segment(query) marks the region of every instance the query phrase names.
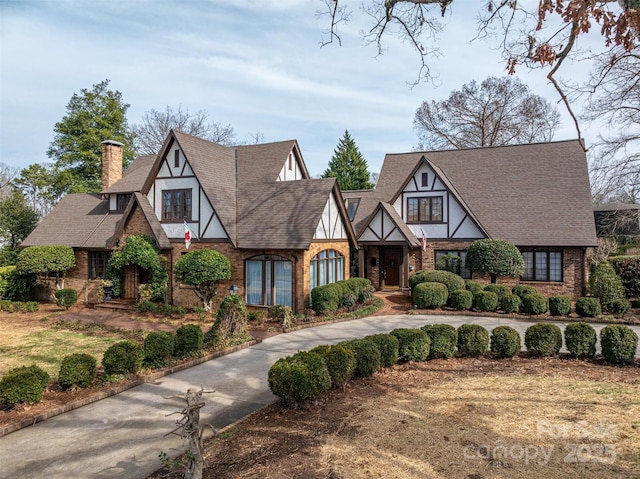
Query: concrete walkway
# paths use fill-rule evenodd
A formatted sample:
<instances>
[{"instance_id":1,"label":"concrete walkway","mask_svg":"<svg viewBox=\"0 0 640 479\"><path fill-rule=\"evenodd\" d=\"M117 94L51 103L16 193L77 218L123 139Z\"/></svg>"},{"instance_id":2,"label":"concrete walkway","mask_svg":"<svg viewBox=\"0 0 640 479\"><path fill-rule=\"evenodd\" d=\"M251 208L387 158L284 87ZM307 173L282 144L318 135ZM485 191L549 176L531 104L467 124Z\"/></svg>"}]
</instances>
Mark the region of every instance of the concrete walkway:
<instances>
[{"instance_id":1,"label":"concrete walkway","mask_svg":"<svg viewBox=\"0 0 640 479\"><path fill-rule=\"evenodd\" d=\"M189 387L202 387L216 392L205 396L206 405L201 412L202 423L211 423L216 429L228 425L275 400L267 386L267 370L277 359L316 346L388 331L398 327L419 327L428 323L447 323L456 327L465 323L479 324L490 330L499 325L509 325L517 329L523 338L526 327L535 322L503 318L484 318L460 316L437 316L402 315L374 317L314 327L272 337L254 346L143 385L15 432L0 438L0 478L143 478L161 466L157 456L162 450L173 457L184 450L185 444L175 435L166 436L174 427L176 416L167 416L181 408L180 401L163 397L184 394ZM598 331L604 326L593 325ZM634 329L640 336L640 326ZM556 323L563 328L565 323Z\"/></svg>"}]
</instances>

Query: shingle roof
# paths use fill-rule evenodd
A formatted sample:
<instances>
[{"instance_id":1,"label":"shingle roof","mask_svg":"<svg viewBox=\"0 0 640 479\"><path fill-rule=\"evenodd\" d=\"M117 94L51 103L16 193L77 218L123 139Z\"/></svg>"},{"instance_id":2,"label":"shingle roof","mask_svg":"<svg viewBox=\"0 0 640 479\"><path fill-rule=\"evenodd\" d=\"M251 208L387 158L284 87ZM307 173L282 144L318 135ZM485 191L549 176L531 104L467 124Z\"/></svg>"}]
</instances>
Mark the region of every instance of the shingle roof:
<instances>
[{"instance_id":1,"label":"shingle roof","mask_svg":"<svg viewBox=\"0 0 640 479\"><path fill-rule=\"evenodd\" d=\"M378 201L392 201L399 193L409 174L423 157L442 170L479 223L492 238L504 239L520 246L596 246L596 239L585 154L577 140L546 143L430 152L417 152L386 155L376 188L362 199L354 223L358 231Z\"/></svg>"},{"instance_id":2,"label":"shingle roof","mask_svg":"<svg viewBox=\"0 0 640 479\"><path fill-rule=\"evenodd\" d=\"M253 184L257 182L275 182L288 157L289 153L294 152L295 155L299 155L299 148L295 139L277 142L252 145L237 146L238 170L238 180L241 186ZM308 173L305 168L304 172L307 177L309 177ZM301 162L304 167L304 161Z\"/></svg>"},{"instance_id":3,"label":"shingle roof","mask_svg":"<svg viewBox=\"0 0 640 479\"><path fill-rule=\"evenodd\" d=\"M631 204L627 203L613 202L615 203L610 203L595 205L593 206L593 210L596 211L612 212L630 210L640 210L640 204Z\"/></svg>"},{"instance_id":4,"label":"shingle roof","mask_svg":"<svg viewBox=\"0 0 640 479\"><path fill-rule=\"evenodd\" d=\"M100 195L94 194L71 194L64 197L55 208L51 211L22 243L23 247L38 245L63 245L77 248L106 249L116 229L118 222L122 217L122 213L109 213L109 200L102 200Z\"/></svg>"},{"instance_id":5,"label":"shingle roof","mask_svg":"<svg viewBox=\"0 0 640 479\"><path fill-rule=\"evenodd\" d=\"M108 247L115 247L117 241L121 236L128 218L132 213L137 204L149 225L152 231L153 236L157 244L160 249L171 249L171 244L147 197L139 192L135 192L133 196L126 208L118 225L114 235L108 245Z\"/></svg>"},{"instance_id":6,"label":"shingle roof","mask_svg":"<svg viewBox=\"0 0 640 479\"><path fill-rule=\"evenodd\" d=\"M137 157L124 172L122 178L110 187L104 190L102 192L106 194L121 193L130 193L140 191L156 158L156 155L147 155Z\"/></svg>"}]
</instances>

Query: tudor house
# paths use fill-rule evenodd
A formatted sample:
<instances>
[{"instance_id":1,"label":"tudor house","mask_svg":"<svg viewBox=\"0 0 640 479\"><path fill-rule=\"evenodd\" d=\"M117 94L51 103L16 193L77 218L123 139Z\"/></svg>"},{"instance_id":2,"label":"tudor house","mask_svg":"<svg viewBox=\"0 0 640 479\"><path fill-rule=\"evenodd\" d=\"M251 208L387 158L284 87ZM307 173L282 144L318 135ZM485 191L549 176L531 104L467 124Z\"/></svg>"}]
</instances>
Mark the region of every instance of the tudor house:
<instances>
[{"instance_id":1,"label":"tudor house","mask_svg":"<svg viewBox=\"0 0 640 479\"><path fill-rule=\"evenodd\" d=\"M585 154L578 141L561 141L548 143L400 154L387 154L376 187L371 190L343 192L348 212L357 236L359 274L370 279L376 288L407 288L409 275L414 271L434 268L438 256L454 253L462 258L461 276L489 282L489 278L478 277L463 266L466 250L472 241L483 238L508 240L519 248L525 260L525 274L520 278L499 278L497 282L512 285L518 282L532 285L545 295L567 295L574 299L583 295L587 276L587 250L597 245Z\"/></svg>"},{"instance_id":2,"label":"tudor house","mask_svg":"<svg viewBox=\"0 0 640 479\"><path fill-rule=\"evenodd\" d=\"M232 261L232 278L219 286L218 303L231 285L236 285L249 306L260 307L283 303L300 312L308 307L312 287L349 278L349 251L358 247L336 179L310 179L296 140L254 145L227 147L172 130L157 156L140 156L122 174L122 144L111 141L103 141L102 194L68 194L24 241L23 246L63 244L74 248L77 266L67 275L67 286L81 291L86 302L95 302L98 283L103 276L110 253L127 235L144 234L153 237L169 268L168 297L173 304L194 307L200 304L191 287L176 282L172 273L173 265L187 250L184 239L186 222L193 235L190 251L208 247L219 251ZM137 299L139 286L148 280L146 272L137 265L129 265L124 272L123 298Z\"/></svg>"}]
</instances>

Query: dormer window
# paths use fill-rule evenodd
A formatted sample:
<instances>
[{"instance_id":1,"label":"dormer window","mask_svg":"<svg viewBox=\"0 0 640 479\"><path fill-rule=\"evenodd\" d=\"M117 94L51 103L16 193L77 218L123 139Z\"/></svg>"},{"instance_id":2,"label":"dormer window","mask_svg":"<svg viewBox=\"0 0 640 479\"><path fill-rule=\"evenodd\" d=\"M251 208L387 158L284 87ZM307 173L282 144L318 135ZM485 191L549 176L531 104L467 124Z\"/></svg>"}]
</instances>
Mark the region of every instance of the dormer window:
<instances>
[{"instance_id":1,"label":"dormer window","mask_svg":"<svg viewBox=\"0 0 640 479\"><path fill-rule=\"evenodd\" d=\"M359 204L360 198L347 198L345 201L347 210L348 218L349 216L349 221L353 221L355 217L357 210Z\"/></svg>"},{"instance_id":2,"label":"dormer window","mask_svg":"<svg viewBox=\"0 0 640 479\"><path fill-rule=\"evenodd\" d=\"M132 197L132 196L131 192L127 194L117 194L116 199L116 211L124 211Z\"/></svg>"}]
</instances>

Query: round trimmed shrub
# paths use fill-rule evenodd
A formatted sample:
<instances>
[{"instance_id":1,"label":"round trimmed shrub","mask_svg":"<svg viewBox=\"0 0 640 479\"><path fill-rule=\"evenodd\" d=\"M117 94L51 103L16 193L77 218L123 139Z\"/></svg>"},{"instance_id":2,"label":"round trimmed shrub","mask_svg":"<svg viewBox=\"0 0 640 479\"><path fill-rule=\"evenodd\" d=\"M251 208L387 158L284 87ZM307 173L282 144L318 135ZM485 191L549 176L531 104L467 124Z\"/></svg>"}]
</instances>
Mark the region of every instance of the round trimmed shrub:
<instances>
[{"instance_id":1,"label":"round trimmed shrub","mask_svg":"<svg viewBox=\"0 0 640 479\"><path fill-rule=\"evenodd\" d=\"M575 312L581 317L595 317L601 314L601 306L600 302L597 298L589 297L581 297L576 301L575 308Z\"/></svg>"},{"instance_id":2,"label":"round trimmed shrub","mask_svg":"<svg viewBox=\"0 0 640 479\"><path fill-rule=\"evenodd\" d=\"M144 356L144 351L142 346L136 342L125 340L116 343L110 346L105 352L102 359L102 364L106 374L131 374L136 373L141 369Z\"/></svg>"},{"instance_id":3,"label":"round trimmed shrub","mask_svg":"<svg viewBox=\"0 0 640 479\"><path fill-rule=\"evenodd\" d=\"M460 276L452 272L441 270L422 270L424 271L419 271L410 276L408 280L410 288L413 291L416 285L422 283L429 282L442 283L447 287L448 293L450 293L458 289L465 289L465 280Z\"/></svg>"},{"instance_id":4,"label":"round trimmed shrub","mask_svg":"<svg viewBox=\"0 0 640 479\"><path fill-rule=\"evenodd\" d=\"M606 310L611 313L615 315L623 315L631 309L631 304L629 300L625 299L618 299L610 301L604 305Z\"/></svg>"},{"instance_id":5,"label":"round trimmed shrub","mask_svg":"<svg viewBox=\"0 0 640 479\"><path fill-rule=\"evenodd\" d=\"M458 337L457 346L459 354L466 357L476 357L484 354L487 352L489 345L489 333L484 327L474 324L464 324L457 329ZM495 295L495 293L489 293Z\"/></svg>"},{"instance_id":6,"label":"round trimmed shrub","mask_svg":"<svg viewBox=\"0 0 640 479\"><path fill-rule=\"evenodd\" d=\"M167 365L174 353L175 339L174 335L170 332L152 331L145 337L143 346L144 352L144 364L150 367L162 367Z\"/></svg>"},{"instance_id":7,"label":"round trimmed shrub","mask_svg":"<svg viewBox=\"0 0 640 479\"><path fill-rule=\"evenodd\" d=\"M326 285L313 288L311 292L311 306L313 310L320 314L334 312L338 309L341 297L342 297L342 290L341 286L335 283L331 283Z\"/></svg>"},{"instance_id":8,"label":"round trimmed shrub","mask_svg":"<svg viewBox=\"0 0 640 479\"><path fill-rule=\"evenodd\" d=\"M514 328L507 326L498 326L492 330L490 338L490 351L499 358L510 358L512 357L521 351L521 339L519 333Z\"/></svg>"},{"instance_id":9,"label":"round trimmed shrub","mask_svg":"<svg viewBox=\"0 0 640 479\"><path fill-rule=\"evenodd\" d=\"M56 306L63 307L67 310L76 303L78 298L78 294L76 290L71 288L66 288L55 291L54 295L56 299Z\"/></svg>"},{"instance_id":10,"label":"round trimmed shrub","mask_svg":"<svg viewBox=\"0 0 640 479\"><path fill-rule=\"evenodd\" d=\"M340 345L334 345L328 347L321 355L325 361L331 380L332 386L344 389L347 383L353 375L356 367L356 361L355 352Z\"/></svg>"},{"instance_id":11,"label":"round trimmed shrub","mask_svg":"<svg viewBox=\"0 0 640 479\"><path fill-rule=\"evenodd\" d=\"M331 383L328 369L322 357L317 354L309 352L305 352L277 360L270 368L268 374L268 381L269 387L273 394L281 398L288 406L302 406L312 399L328 389Z\"/></svg>"},{"instance_id":12,"label":"round trimmed shrub","mask_svg":"<svg viewBox=\"0 0 640 479\"><path fill-rule=\"evenodd\" d=\"M496 311L498 304L498 297L495 292L487 291L481 291L474 295L473 300L473 306L481 311Z\"/></svg>"},{"instance_id":13,"label":"round trimmed shrub","mask_svg":"<svg viewBox=\"0 0 640 479\"><path fill-rule=\"evenodd\" d=\"M453 356L456 347L458 334L456 328L447 324L435 324L431 325L426 325L421 328L424 331L430 336L430 346L429 359L442 358L449 358Z\"/></svg>"},{"instance_id":14,"label":"round trimmed shrub","mask_svg":"<svg viewBox=\"0 0 640 479\"><path fill-rule=\"evenodd\" d=\"M596 353L597 334L594 328L589 324L582 322L568 324L565 328L564 334L564 338L567 349L572 356L578 358L593 358Z\"/></svg>"},{"instance_id":15,"label":"round trimmed shrub","mask_svg":"<svg viewBox=\"0 0 640 479\"><path fill-rule=\"evenodd\" d=\"M562 346L562 334L561 330L557 325L548 323L537 323L526 329L525 336L525 345L528 351L540 356L554 356L558 354Z\"/></svg>"},{"instance_id":16,"label":"round trimmed shrub","mask_svg":"<svg viewBox=\"0 0 640 479\"><path fill-rule=\"evenodd\" d=\"M508 286L501 284L489 284L484 287L484 291L489 291L495 293L497 296L499 302L506 294L511 294L511 290Z\"/></svg>"},{"instance_id":17,"label":"round trimmed shrub","mask_svg":"<svg viewBox=\"0 0 640 479\"><path fill-rule=\"evenodd\" d=\"M174 357L183 358L188 356L197 354L202 348L204 340L204 335L199 325L193 324L185 324L176 330L174 349Z\"/></svg>"},{"instance_id":18,"label":"round trimmed shrub","mask_svg":"<svg viewBox=\"0 0 640 479\"><path fill-rule=\"evenodd\" d=\"M519 296L511 293L504 296L500 301L500 308L503 312L508 313L519 313L522 305L522 301Z\"/></svg>"},{"instance_id":19,"label":"round trimmed shrub","mask_svg":"<svg viewBox=\"0 0 640 479\"><path fill-rule=\"evenodd\" d=\"M600 340L602 352L604 359L614 364L621 365L631 363L634 359L638 342L638 336L632 329L624 325L609 325L600 330Z\"/></svg>"},{"instance_id":20,"label":"round trimmed shrub","mask_svg":"<svg viewBox=\"0 0 640 479\"><path fill-rule=\"evenodd\" d=\"M571 311L571 299L567 296L550 296L549 299L549 311L552 316L563 316L568 315Z\"/></svg>"},{"instance_id":21,"label":"round trimmed shrub","mask_svg":"<svg viewBox=\"0 0 640 479\"><path fill-rule=\"evenodd\" d=\"M521 297L522 302L521 311L527 314L536 315L543 314L547 312L547 299L544 295L536 293L532 293Z\"/></svg>"},{"instance_id":22,"label":"round trimmed shrub","mask_svg":"<svg viewBox=\"0 0 640 479\"><path fill-rule=\"evenodd\" d=\"M42 398L42 396L49 383L49 376L43 369L36 365L23 366L12 369L0 380L0 403L4 407L13 407L18 404L28 403L29 404L39 402Z\"/></svg>"},{"instance_id":23,"label":"round trimmed shrub","mask_svg":"<svg viewBox=\"0 0 640 479\"><path fill-rule=\"evenodd\" d=\"M535 287L529 285L523 284L517 284L519 285L515 285L512 289L512 293L518 296L522 299L523 296L531 294L538 293L538 292Z\"/></svg>"},{"instance_id":24,"label":"round trimmed shrub","mask_svg":"<svg viewBox=\"0 0 640 479\"><path fill-rule=\"evenodd\" d=\"M58 378L59 384L62 390L67 390L74 387L85 388L89 387L95 379L97 372L97 360L91 355L83 353L76 353L64 357L61 363Z\"/></svg>"},{"instance_id":25,"label":"round trimmed shrub","mask_svg":"<svg viewBox=\"0 0 640 479\"><path fill-rule=\"evenodd\" d=\"M348 341L339 344L344 347L351 350L355 354L356 364L354 372L354 377L366 377L371 375L381 368L381 355L380 350L375 342L367 339L356 339Z\"/></svg>"},{"instance_id":26,"label":"round trimmed shrub","mask_svg":"<svg viewBox=\"0 0 640 479\"><path fill-rule=\"evenodd\" d=\"M399 342L397 338L390 334L374 334L376 335L371 335L364 338L375 342L379 349L381 354L381 367L390 367L398 362L399 354Z\"/></svg>"},{"instance_id":27,"label":"round trimmed shrub","mask_svg":"<svg viewBox=\"0 0 640 479\"><path fill-rule=\"evenodd\" d=\"M474 295L478 292L484 290L485 284L481 282L473 280L467 280L465 284L465 289L472 292L473 296Z\"/></svg>"},{"instance_id":28,"label":"round trimmed shrub","mask_svg":"<svg viewBox=\"0 0 640 479\"><path fill-rule=\"evenodd\" d=\"M415 305L421 309L431 309L440 307L446 304L448 296L448 291L445 284L433 282L424 282L416 285L412 290L412 298Z\"/></svg>"},{"instance_id":29,"label":"round trimmed shrub","mask_svg":"<svg viewBox=\"0 0 640 479\"><path fill-rule=\"evenodd\" d=\"M420 329L402 328L398 328L391 331L390 334L396 337L399 342L399 359L405 361L425 361L428 359L430 352L430 338L427 333Z\"/></svg>"},{"instance_id":30,"label":"round trimmed shrub","mask_svg":"<svg viewBox=\"0 0 640 479\"><path fill-rule=\"evenodd\" d=\"M473 293L468 290L461 290L454 290L449 296L448 302L449 306L458 310L467 310L472 308L473 302Z\"/></svg>"}]
</instances>

